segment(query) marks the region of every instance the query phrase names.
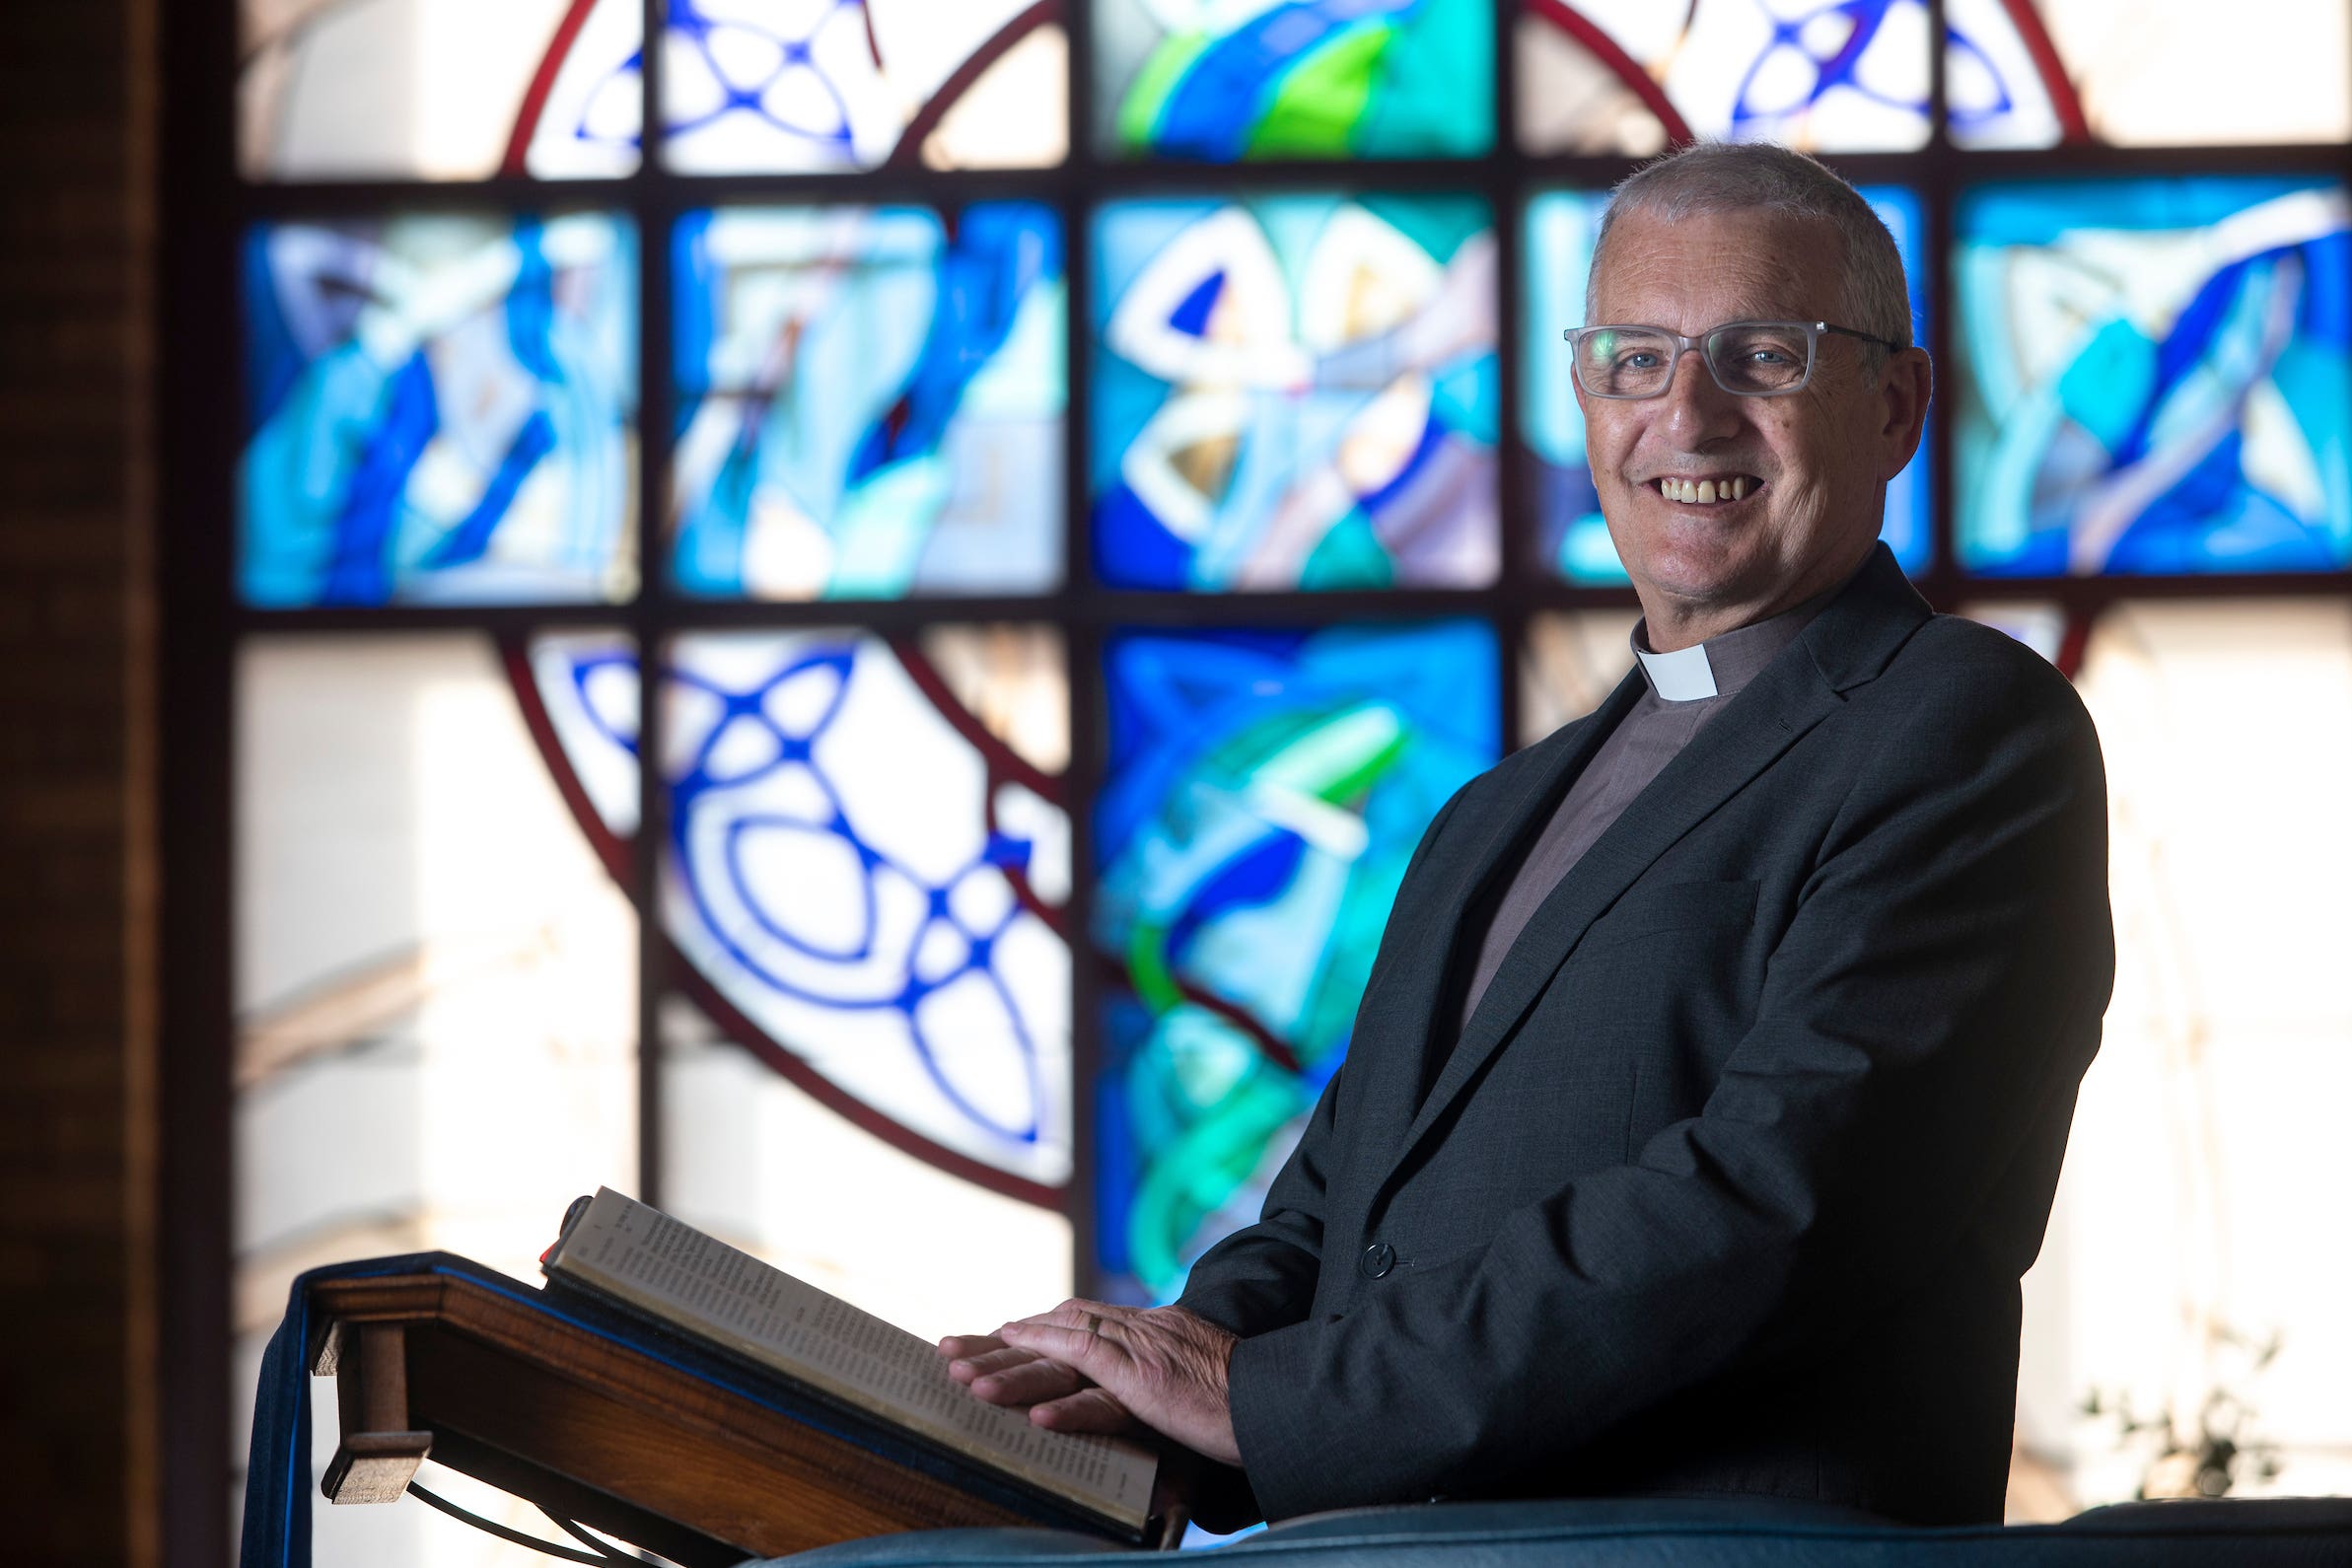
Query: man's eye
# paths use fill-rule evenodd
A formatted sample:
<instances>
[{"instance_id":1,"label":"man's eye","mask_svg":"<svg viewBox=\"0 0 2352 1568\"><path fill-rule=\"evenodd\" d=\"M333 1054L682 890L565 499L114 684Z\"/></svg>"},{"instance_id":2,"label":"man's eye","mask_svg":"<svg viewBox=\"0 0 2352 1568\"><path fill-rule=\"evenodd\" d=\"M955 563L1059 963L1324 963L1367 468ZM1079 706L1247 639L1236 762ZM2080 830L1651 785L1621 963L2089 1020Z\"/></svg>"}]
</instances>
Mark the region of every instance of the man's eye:
<instances>
[{"instance_id":1,"label":"man's eye","mask_svg":"<svg viewBox=\"0 0 2352 1568\"><path fill-rule=\"evenodd\" d=\"M1661 355L1655 350L1640 349L1625 351L1619 355L1616 362L1619 368L1630 370L1645 370L1655 368L1661 361Z\"/></svg>"},{"instance_id":2,"label":"man's eye","mask_svg":"<svg viewBox=\"0 0 2352 1568\"><path fill-rule=\"evenodd\" d=\"M1764 367L1776 367L1792 363L1792 358L1779 349L1768 347L1756 347L1748 350L1746 356L1751 361Z\"/></svg>"}]
</instances>

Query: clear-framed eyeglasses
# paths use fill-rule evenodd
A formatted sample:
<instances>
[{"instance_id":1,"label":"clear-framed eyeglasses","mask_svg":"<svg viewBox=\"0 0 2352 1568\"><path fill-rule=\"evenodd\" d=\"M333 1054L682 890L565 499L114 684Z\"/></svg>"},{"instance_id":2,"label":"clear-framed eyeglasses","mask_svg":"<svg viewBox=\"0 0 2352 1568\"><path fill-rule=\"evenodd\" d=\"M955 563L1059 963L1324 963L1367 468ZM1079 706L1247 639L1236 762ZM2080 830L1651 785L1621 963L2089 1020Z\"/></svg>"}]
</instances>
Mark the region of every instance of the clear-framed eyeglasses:
<instances>
[{"instance_id":1,"label":"clear-framed eyeglasses","mask_svg":"<svg viewBox=\"0 0 2352 1568\"><path fill-rule=\"evenodd\" d=\"M1803 392L1814 373L1820 336L1830 333L1854 337L1899 353L1904 345L1856 329L1826 322L1746 321L1726 323L1694 337L1648 325L1606 324L1565 329L1577 385L1592 396L1639 400L1663 395L1671 386L1682 353L1698 350L1715 382L1726 392L1741 396L1779 396Z\"/></svg>"}]
</instances>

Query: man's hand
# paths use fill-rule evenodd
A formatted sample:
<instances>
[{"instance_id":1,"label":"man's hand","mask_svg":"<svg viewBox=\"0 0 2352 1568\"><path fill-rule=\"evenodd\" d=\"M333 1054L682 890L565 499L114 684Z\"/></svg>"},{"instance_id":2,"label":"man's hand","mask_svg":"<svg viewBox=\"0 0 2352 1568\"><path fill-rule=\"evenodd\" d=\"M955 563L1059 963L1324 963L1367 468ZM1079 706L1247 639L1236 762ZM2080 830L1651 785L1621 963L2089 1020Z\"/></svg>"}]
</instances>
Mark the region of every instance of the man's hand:
<instances>
[{"instance_id":1,"label":"man's hand","mask_svg":"<svg viewBox=\"0 0 2352 1568\"><path fill-rule=\"evenodd\" d=\"M1137 1309L1074 1299L1044 1315L1006 1324L991 1336L949 1336L938 1348L951 1359L950 1376L989 1402L1030 1407L1030 1420L1050 1430L1114 1433L1140 1423L1216 1461L1239 1465L1240 1456L1230 1414L1227 1376L1235 1336L1181 1308Z\"/></svg>"}]
</instances>

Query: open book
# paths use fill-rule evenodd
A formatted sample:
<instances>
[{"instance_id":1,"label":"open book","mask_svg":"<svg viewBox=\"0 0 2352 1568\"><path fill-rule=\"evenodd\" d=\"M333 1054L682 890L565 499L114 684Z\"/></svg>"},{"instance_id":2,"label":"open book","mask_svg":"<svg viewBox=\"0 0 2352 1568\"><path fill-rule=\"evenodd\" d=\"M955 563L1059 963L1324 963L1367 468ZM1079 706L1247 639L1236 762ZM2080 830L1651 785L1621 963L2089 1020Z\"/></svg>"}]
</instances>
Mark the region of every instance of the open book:
<instances>
[{"instance_id":1,"label":"open book","mask_svg":"<svg viewBox=\"0 0 2352 1568\"><path fill-rule=\"evenodd\" d=\"M673 1327L758 1363L923 1442L972 1461L1098 1521L1126 1539L1141 1538L1149 1513L1158 1459L1148 1448L1122 1439L1052 1432L1030 1424L1026 1411L987 1404L954 1382L933 1345L608 1187L600 1189L541 1261L548 1278L612 1298Z\"/></svg>"}]
</instances>

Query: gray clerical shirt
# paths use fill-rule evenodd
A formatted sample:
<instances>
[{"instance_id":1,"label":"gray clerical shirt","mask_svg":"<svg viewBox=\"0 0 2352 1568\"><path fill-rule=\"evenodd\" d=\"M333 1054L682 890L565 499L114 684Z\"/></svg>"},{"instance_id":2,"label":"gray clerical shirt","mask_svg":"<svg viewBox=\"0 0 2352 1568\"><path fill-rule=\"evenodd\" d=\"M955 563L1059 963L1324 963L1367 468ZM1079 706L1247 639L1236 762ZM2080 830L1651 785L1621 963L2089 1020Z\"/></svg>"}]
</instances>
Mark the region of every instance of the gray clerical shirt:
<instances>
[{"instance_id":1,"label":"gray clerical shirt","mask_svg":"<svg viewBox=\"0 0 2352 1568\"><path fill-rule=\"evenodd\" d=\"M1759 622L1729 631L1693 647L1663 655L1648 650L1645 622L1637 622L1630 639L1648 686L1569 788L1507 886L1483 905L1492 911L1479 942L1475 966L1463 992L1459 1024L1464 1027L1515 940L1569 869L1714 715L1795 639L1835 591L1831 591Z\"/></svg>"}]
</instances>

